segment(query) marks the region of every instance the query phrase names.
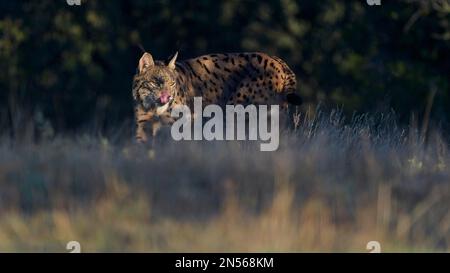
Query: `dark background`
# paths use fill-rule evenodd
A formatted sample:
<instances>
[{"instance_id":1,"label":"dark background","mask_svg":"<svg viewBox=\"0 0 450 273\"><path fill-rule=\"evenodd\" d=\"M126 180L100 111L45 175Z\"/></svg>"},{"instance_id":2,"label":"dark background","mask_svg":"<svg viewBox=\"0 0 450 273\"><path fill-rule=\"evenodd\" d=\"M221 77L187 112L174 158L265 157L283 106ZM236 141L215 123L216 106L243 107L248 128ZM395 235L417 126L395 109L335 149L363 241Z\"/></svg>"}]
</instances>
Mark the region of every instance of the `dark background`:
<instances>
[{"instance_id":1,"label":"dark background","mask_svg":"<svg viewBox=\"0 0 450 273\"><path fill-rule=\"evenodd\" d=\"M413 116L420 122L427 119L426 108L430 109L430 118L434 124L446 124L450 119L449 73L450 69L450 3L446 0L414 0L382 1L382 6L370 6L364 1L308 0L236 1L216 1L118 0L112 1L82 0L81 6L69 6L64 0L12 1L1 0L0 9L0 128L13 133L23 128L24 121L47 125L56 133L74 131L89 125L103 130L132 119L131 81L141 53L140 44L157 59L165 59L178 50L180 59L216 52L261 51L282 57L296 73L299 81L299 91L306 101L303 110L314 109L320 102L327 107L341 107L346 113L394 110L400 122L408 123Z\"/></svg>"}]
</instances>

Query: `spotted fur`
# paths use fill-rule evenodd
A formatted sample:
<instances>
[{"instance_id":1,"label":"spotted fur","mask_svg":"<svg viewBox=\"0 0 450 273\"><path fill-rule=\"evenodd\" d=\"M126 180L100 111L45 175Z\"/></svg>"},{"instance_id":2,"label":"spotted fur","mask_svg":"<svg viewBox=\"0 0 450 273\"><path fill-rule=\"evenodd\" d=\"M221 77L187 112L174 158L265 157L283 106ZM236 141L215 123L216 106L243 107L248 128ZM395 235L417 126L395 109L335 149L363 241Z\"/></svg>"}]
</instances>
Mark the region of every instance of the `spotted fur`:
<instances>
[{"instance_id":1,"label":"spotted fur","mask_svg":"<svg viewBox=\"0 0 450 273\"><path fill-rule=\"evenodd\" d=\"M175 122L170 116L171 109L175 106L183 104L193 108L193 97L202 97L204 106L211 104L216 104L223 107L228 104L241 104L272 105L276 104L286 108L288 103L297 105L301 104L301 98L297 95L296 79L295 75L285 62L279 58L262 53L248 53L212 54L177 62L177 53L167 64L159 61L155 62L149 53L144 53L139 62L138 71L133 80L133 95L135 103L135 112L137 128L136 137L139 141L148 141L148 135L155 135L160 126Z\"/></svg>"}]
</instances>

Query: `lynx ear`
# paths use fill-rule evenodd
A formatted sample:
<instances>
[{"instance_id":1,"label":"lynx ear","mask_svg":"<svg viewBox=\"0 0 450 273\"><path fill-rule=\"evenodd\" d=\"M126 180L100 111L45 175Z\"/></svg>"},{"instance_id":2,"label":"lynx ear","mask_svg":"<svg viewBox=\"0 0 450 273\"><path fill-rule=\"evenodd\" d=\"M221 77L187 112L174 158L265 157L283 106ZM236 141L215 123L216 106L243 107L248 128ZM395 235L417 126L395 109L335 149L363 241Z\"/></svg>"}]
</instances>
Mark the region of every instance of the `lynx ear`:
<instances>
[{"instance_id":1,"label":"lynx ear","mask_svg":"<svg viewBox=\"0 0 450 273\"><path fill-rule=\"evenodd\" d=\"M154 62L152 57L151 54L150 54L146 52L146 54L145 52L139 61L139 63L138 70L139 68L139 73L142 73L147 69L153 66L154 66Z\"/></svg>"},{"instance_id":2,"label":"lynx ear","mask_svg":"<svg viewBox=\"0 0 450 273\"><path fill-rule=\"evenodd\" d=\"M168 65L169 68L173 70L175 69L176 60L178 55L178 50L174 55L170 61Z\"/></svg>"}]
</instances>

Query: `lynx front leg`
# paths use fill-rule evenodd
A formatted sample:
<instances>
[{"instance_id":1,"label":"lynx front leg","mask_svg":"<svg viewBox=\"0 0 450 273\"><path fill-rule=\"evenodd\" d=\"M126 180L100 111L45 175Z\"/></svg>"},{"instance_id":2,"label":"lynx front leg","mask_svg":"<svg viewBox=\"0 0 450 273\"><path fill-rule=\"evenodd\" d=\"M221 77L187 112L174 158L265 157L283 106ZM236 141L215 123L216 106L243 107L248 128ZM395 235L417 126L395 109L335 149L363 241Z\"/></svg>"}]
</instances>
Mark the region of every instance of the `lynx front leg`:
<instances>
[{"instance_id":1,"label":"lynx front leg","mask_svg":"<svg viewBox=\"0 0 450 273\"><path fill-rule=\"evenodd\" d=\"M152 128L152 124L154 123L154 115L153 113L144 111L141 107L137 107L135 111L136 129L136 139L138 143L147 143L149 139L150 136L151 138L151 132L149 132L149 129Z\"/></svg>"},{"instance_id":2,"label":"lynx front leg","mask_svg":"<svg viewBox=\"0 0 450 273\"><path fill-rule=\"evenodd\" d=\"M138 120L136 127L136 139L138 143L145 143L148 141L148 137L147 133L145 129L145 123L147 123L143 121L139 122Z\"/></svg>"},{"instance_id":3,"label":"lynx front leg","mask_svg":"<svg viewBox=\"0 0 450 273\"><path fill-rule=\"evenodd\" d=\"M169 139L171 138L170 131L171 125L173 124L174 120L170 115L171 114L165 114L158 116L158 118L151 126L152 138L153 147L155 147L155 145L161 145L166 144Z\"/></svg>"},{"instance_id":4,"label":"lynx front leg","mask_svg":"<svg viewBox=\"0 0 450 273\"><path fill-rule=\"evenodd\" d=\"M144 147L148 148L147 152L150 159L154 159L155 157L155 153L154 149L155 145L155 140L156 130L158 122L144 121L140 122L137 122L136 133L136 139L138 143L144 145Z\"/></svg>"},{"instance_id":5,"label":"lynx front leg","mask_svg":"<svg viewBox=\"0 0 450 273\"><path fill-rule=\"evenodd\" d=\"M148 143L152 145L153 148L155 140L155 139L161 125L159 121L143 121L139 122L138 120L137 124L136 133L136 139L138 143Z\"/></svg>"}]
</instances>

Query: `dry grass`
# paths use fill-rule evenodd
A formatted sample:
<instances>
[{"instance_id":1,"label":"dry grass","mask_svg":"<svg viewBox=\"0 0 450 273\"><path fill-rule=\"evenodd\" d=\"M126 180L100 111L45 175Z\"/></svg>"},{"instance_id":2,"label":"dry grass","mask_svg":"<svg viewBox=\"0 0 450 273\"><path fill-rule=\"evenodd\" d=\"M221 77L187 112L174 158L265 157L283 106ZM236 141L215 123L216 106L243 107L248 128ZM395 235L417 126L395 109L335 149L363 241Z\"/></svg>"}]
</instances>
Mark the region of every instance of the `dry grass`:
<instances>
[{"instance_id":1,"label":"dry grass","mask_svg":"<svg viewBox=\"0 0 450 273\"><path fill-rule=\"evenodd\" d=\"M80 241L83 252L109 251L150 252L269 251L366 252L366 242L374 240L380 241L383 251L448 251L450 247L450 158L446 140L434 130L425 142L415 128L404 130L398 127L389 115L362 115L345 122L341 114L336 111L326 115L318 113L315 117L301 117L301 125L293 131L284 131L279 150L273 153L259 152L259 144L246 142L202 143L167 143L159 146L153 158L147 150L124 141L111 143L105 138L86 136L67 138L62 137L37 143L30 141L13 141L5 136L0 143L0 251L65 251L65 244L72 240Z\"/></svg>"}]
</instances>

